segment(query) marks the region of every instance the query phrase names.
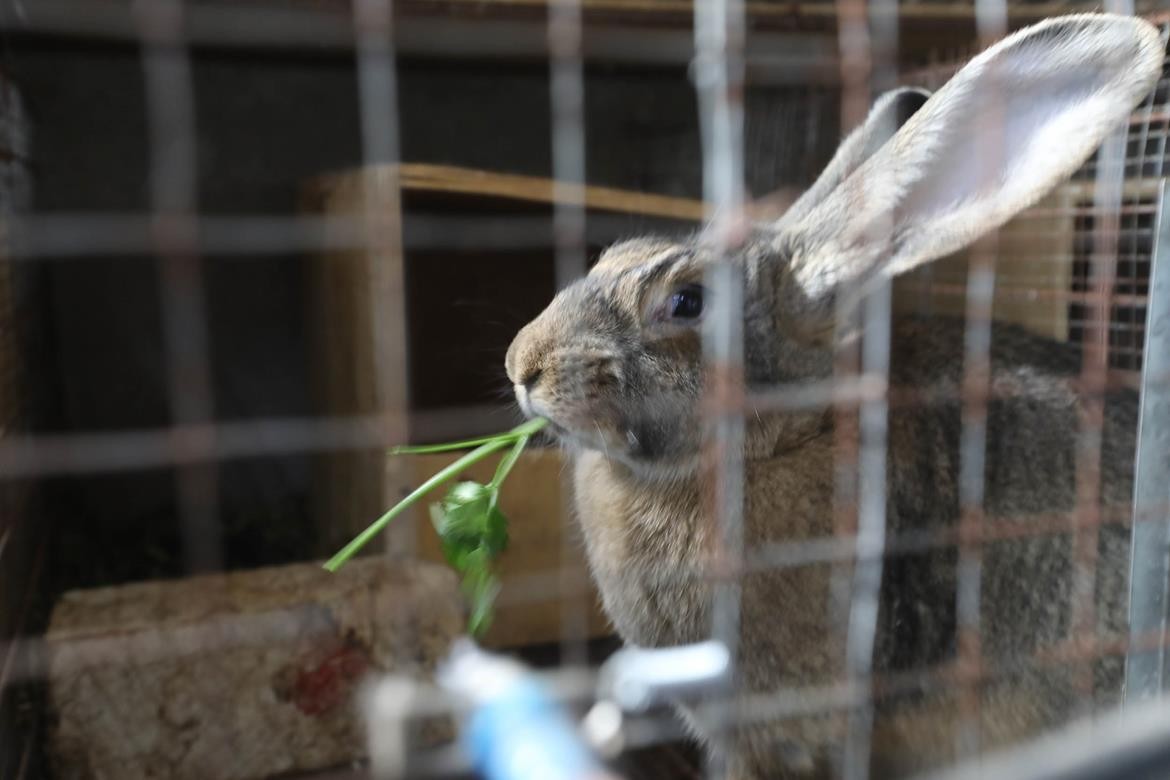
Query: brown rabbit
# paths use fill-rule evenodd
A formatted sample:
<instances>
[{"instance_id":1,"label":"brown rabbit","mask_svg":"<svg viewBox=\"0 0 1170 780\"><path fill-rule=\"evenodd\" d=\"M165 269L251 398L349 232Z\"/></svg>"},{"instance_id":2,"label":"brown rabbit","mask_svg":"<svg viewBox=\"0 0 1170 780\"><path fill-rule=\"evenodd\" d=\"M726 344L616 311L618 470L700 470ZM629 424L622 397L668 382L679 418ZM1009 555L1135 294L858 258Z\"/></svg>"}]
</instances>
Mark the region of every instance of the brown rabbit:
<instances>
[{"instance_id":1,"label":"brown rabbit","mask_svg":"<svg viewBox=\"0 0 1170 780\"><path fill-rule=\"evenodd\" d=\"M879 99L865 124L847 137L820 179L776 224L758 225L732 259L743 279L746 381L751 389L828 379L832 374L836 306L858 302L871 283L953 253L1032 204L1077 169L1155 86L1165 50L1155 27L1134 18L1078 14L1046 21L1012 35L974 59L935 95L903 89ZM574 459L576 508L605 609L626 642L644 647L689 643L710 636L712 589L703 576L713 540L703 498L709 479L701 464L703 373L699 327L704 315L704 276L719 254L701 237L632 239L607 249L587 277L567 288L513 341L505 365L524 413L545 416ZM1071 670L1022 664L1037 649L1069 637L1074 583L1071 537L1067 530L986 545L981 583L982 651L986 665L1000 671L980 692L983 747L1020 739L1073 717L1082 705ZM993 396L988 409L984 505L989 519L1070 513L1075 504L1078 415L1084 403L1074 387L1081 356L1075 348L997 325L991 346ZM907 319L893 323L891 382L932 399L889 409L886 526L895 533L957 524L963 322ZM831 611L828 563L751 571L743 578L738 686L747 696L828 684L841 679L844 652ZM822 408L804 413L746 413L744 527L748 556L762 544L831 537L834 487L833 414ZM954 548L894 556L885 562L874 664L878 673L923 668L953 660L956 649L956 553ZM932 691L881 701L876 712L873 767L883 777L952 760L958 725L956 694L936 685ZM839 714L745 725L734 734L728 766L737 779L816 775L834 766L843 740ZM1137 397L1123 391L1107 398L1101 454L1103 505L1126 507L1130 501ZM1099 631L1124 631L1128 530L1113 526L1101 530L1096 588ZM1099 702L1106 705L1119 695L1121 663L1114 658L1093 668ZM688 716L700 738L709 736L696 718ZM993 133L980 132L981 120L990 117Z\"/></svg>"}]
</instances>

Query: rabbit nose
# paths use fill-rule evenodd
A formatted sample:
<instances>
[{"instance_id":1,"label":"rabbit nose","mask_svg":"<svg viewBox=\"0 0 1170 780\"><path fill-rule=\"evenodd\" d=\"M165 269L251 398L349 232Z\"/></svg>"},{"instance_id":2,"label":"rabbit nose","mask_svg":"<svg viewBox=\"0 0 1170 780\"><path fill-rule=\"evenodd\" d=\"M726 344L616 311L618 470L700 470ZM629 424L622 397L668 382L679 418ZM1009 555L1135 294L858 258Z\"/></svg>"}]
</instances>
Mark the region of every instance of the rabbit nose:
<instances>
[{"instance_id":1,"label":"rabbit nose","mask_svg":"<svg viewBox=\"0 0 1170 780\"><path fill-rule=\"evenodd\" d=\"M519 382L521 367L517 364L519 363L520 343L524 332L522 329L514 339L506 352L505 361L505 371L509 380L514 386L522 383Z\"/></svg>"},{"instance_id":2,"label":"rabbit nose","mask_svg":"<svg viewBox=\"0 0 1170 780\"><path fill-rule=\"evenodd\" d=\"M519 331L509 348L505 360L505 367L508 378L514 386L532 387L540 377L545 367L544 355L547 351L547 340L539 337L535 321Z\"/></svg>"}]
</instances>

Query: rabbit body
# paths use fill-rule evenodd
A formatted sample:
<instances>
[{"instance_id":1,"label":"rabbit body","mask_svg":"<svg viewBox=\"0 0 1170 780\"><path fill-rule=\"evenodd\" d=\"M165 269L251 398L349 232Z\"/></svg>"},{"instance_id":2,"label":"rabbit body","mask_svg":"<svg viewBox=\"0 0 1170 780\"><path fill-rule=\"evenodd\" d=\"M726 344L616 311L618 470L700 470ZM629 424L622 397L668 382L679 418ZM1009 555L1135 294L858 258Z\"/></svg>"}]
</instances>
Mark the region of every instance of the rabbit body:
<instances>
[{"instance_id":1,"label":"rabbit body","mask_svg":"<svg viewBox=\"0 0 1170 780\"><path fill-rule=\"evenodd\" d=\"M712 624L711 564L718 545L707 498L712 476L702 457L704 439L702 334L710 268L729 262L742 283L744 380L751 390L830 381L836 348L849 333L838 325L838 312L853 311L876 282L951 254L1031 205L1078 168L1154 86L1161 71L1165 47L1154 27L1132 18L1104 14L1061 17L1021 31L979 55L934 95L904 88L879 98L866 122L847 137L817 182L776 223L756 226L731 249L707 237L634 239L608 248L588 275L560 292L547 309L516 336L505 362L523 412L543 416L574 457L576 507L591 568L608 614L626 642L651 647L693 642L709 636ZM1000 324L993 329L982 504L987 524L1027 530L982 545L979 651L989 676L977 694L982 748L1021 739L1118 696L1122 661L1116 654L1092 664L1034 664L1036 654L1079 648L1063 641L1096 629L1105 641L1125 631L1128 529L1114 523L1087 530L1074 545L1074 510L1097 505L1125 510L1131 498L1137 401L1132 391L1111 392L1101 408L1078 389L1080 351ZM770 566L766 551L833 537L836 472L834 417L826 405L794 412L745 409L743 522L745 550L737 663L740 717L727 757L731 775L742 780L823 774L839 763L844 731L843 707L815 710L774 712L777 691L839 685L844 673L843 616L832 561ZM879 676L940 667L957 656L956 598L964 328L960 321L907 318L893 324L886 464L886 527L892 538L917 533L952 533L951 543L891 552L884 562L873 662ZM970 706L951 679L936 677L876 701L872 757L876 777L890 777L951 760ZM701 740L714 735L696 712L683 716ZM1096 578L1082 576L1075 560L1096 557ZM1100 451L1099 492L1091 477Z\"/></svg>"},{"instance_id":2,"label":"rabbit body","mask_svg":"<svg viewBox=\"0 0 1170 780\"><path fill-rule=\"evenodd\" d=\"M1082 404L1072 384L1080 371L1078 350L1011 327L996 326L992 344L992 389L1005 395L988 401L985 495L986 520L1035 516L1053 532L991 543L984 550L981 605L983 648L990 666L1022 660L1069 637L1072 617L1073 567L1072 521L1076 498L1076 441ZM704 517L703 479L645 480L602 452L587 449L575 457L575 495L588 557L607 612L625 640L644 647L698 642L710 634L711 583L703 574L714 531ZM887 526L893 534L956 527L959 517L960 395L963 322L955 320L909 318L896 323L891 385L939 399L889 409ZM842 674L843 648L831 620L830 566L823 563L748 574L743 579L739 675L746 692L766 695L786 688L829 685ZM811 438L777 439L772 455L746 461L744 528L746 549L833 536L834 444L831 413L824 412ZM930 668L955 659L956 551L950 548L886 559L875 662L878 673ZM1021 739L1077 715L1082 701L1071 674L1024 671L988 687L982 727L985 747ZM954 690L946 694L879 709L874 752L890 774L924 768L952 758L960 717ZM746 731L736 757L742 777L799 776L812 767L825 771L841 738L839 719L825 718ZM1123 389L1107 398L1101 449L1101 499L1104 506L1125 509L1131 500L1137 394ZM1125 625L1129 527L1108 523L1100 530L1095 605L1100 638L1117 637ZM1112 703L1120 691L1120 658L1097 664L1095 680L1101 704ZM764 420L748 417L758 430L768 428Z\"/></svg>"}]
</instances>

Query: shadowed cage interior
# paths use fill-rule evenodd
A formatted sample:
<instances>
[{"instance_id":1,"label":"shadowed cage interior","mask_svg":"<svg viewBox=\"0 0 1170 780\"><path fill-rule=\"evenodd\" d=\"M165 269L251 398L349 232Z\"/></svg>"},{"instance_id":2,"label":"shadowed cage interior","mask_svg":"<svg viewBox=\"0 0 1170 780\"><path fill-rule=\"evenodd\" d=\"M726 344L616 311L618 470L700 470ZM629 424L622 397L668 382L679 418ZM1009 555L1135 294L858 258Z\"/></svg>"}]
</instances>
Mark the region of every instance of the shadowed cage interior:
<instances>
[{"instance_id":1,"label":"shadowed cage interior","mask_svg":"<svg viewBox=\"0 0 1170 780\"><path fill-rule=\"evenodd\" d=\"M543 414L552 422L519 458L499 498L511 525L493 621L479 643L529 665L577 719L596 703L604 665L620 647L723 641L732 651L733 683L626 717L606 764L619 777L900 777L938 770L1161 692L1168 569L1156 554L1170 508L1163 443L1169 434L1167 303L1157 308L1155 269L1170 274L1164 187L1170 131L1169 18L1154 0L1106 4L1105 11L1145 19L1161 33L1162 70L1153 89L1088 158L998 225L935 257L898 255L927 241L911 197L883 208L888 192L948 193L910 176L943 133L904 135L955 108L908 91L882 111L881 96L903 86L939 91L982 51L1039 20L1102 9L1070 1L723 0L151 0L0 2L0 756L0 777L363 777L371 775L361 684L393 675L418 683L401 737L403 777L470 777L451 697L433 686L434 671L466 624L466 605L424 501L403 513L343 576L324 575L318 564L457 455L390 456L388 447L480 437ZM986 164L1006 148L993 97L973 138L975 188L948 208L1027 177ZM826 263L853 255L906 261L904 274ZM491 480L494 461L462 470L459 479ZM1043 101L1049 81L1013 92Z\"/></svg>"}]
</instances>

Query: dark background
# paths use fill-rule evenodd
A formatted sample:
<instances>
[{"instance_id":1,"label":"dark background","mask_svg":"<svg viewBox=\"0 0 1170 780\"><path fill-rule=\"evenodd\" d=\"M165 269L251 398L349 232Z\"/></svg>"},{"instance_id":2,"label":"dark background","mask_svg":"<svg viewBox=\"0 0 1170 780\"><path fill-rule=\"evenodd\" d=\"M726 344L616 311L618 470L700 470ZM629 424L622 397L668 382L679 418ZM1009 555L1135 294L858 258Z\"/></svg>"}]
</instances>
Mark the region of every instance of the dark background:
<instances>
[{"instance_id":1,"label":"dark background","mask_svg":"<svg viewBox=\"0 0 1170 780\"><path fill-rule=\"evenodd\" d=\"M352 54L195 51L192 62L197 136L199 210L207 215L292 215L308 178L359 165L361 153L357 78ZM34 432L115 431L166 426L170 421L156 258L148 256L85 257L80 259L50 258L18 266L34 312L37 349L30 374ZM149 210L149 143L142 63L138 47L40 38L9 40L2 65L23 92L32 122L35 213L143 213ZM542 308L554 290L551 249L500 252L418 251L407 256L412 407L423 409L501 402L503 353L516 329ZM224 420L307 416L322 413L313 395L305 256L203 257L215 416ZM511 173L550 176L550 113L547 62L411 60L399 62L399 120L403 161L453 164ZM45 485L43 511L51 520L52 590L183 574L172 470L60 478ZM694 89L683 67L596 66L586 72L587 179L590 183L692 197L701 194L701 160ZM302 559L317 553L309 455L227 461L218 466L225 566L244 567ZM747 180L756 194L809 180L838 141L836 94L829 89L757 87L747 93ZM643 227L631 219L629 234Z\"/></svg>"}]
</instances>

